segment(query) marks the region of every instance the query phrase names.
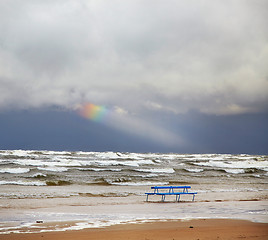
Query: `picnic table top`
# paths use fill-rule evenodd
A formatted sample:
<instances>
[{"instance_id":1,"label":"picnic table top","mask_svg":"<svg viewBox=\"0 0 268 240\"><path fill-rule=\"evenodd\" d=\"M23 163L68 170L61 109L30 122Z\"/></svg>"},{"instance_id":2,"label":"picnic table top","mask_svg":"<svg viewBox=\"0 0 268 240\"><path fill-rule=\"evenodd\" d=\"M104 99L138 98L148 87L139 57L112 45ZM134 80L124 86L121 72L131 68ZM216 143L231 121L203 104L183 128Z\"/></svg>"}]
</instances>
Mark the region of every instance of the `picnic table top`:
<instances>
[{"instance_id":1,"label":"picnic table top","mask_svg":"<svg viewBox=\"0 0 268 240\"><path fill-rule=\"evenodd\" d=\"M166 189L181 188L182 189L191 188L191 186L154 186L150 188L153 189Z\"/></svg>"},{"instance_id":2,"label":"picnic table top","mask_svg":"<svg viewBox=\"0 0 268 240\"><path fill-rule=\"evenodd\" d=\"M197 192L174 192L168 193L170 192L167 192L163 193L156 193L153 195L180 195L180 194L184 195L191 194L189 195L193 194L197 194ZM153 194L148 194L150 195L151 195ZM149 193L145 193L147 194Z\"/></svg>"}]
</instances>

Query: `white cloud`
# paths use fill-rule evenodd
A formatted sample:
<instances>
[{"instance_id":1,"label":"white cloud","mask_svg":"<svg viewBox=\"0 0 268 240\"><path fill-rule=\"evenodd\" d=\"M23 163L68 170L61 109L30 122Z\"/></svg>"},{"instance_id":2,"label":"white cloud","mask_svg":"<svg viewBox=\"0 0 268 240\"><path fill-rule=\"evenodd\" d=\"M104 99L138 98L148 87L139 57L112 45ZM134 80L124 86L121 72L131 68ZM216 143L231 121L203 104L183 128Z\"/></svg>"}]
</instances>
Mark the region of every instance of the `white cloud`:
<instances>
[{"instance_id":1,"label":"white cloud","mask_svg":"<svg viewBox=\"0 0 268 240\"><path fill-rule=\"evenodd\" d=\"M127 115L128 113L129 112L124 109L120 107L116 106L115 105L114 110L115 112L120 115Z\"/></svg>"},{"instance_id":2,"label":"white cloud","mask_svg":"<svg viewBox=\"0 0 268 240\"><path fill-rule=\"evenodd\" d=\"M130 114L136 114L138 119L150 109L154 111L170 111L174 113L185 112L192 109L211 114L232 114L250 112L267 111L268 93L268 73L267 69L268 55L267 5L266 0L252 1L239 0L221 1L149 1L141 0L87 1L83 0L75 1L25 1L5 0L0 2L0 109L7 108L39 107L53 105L68 107L84 102L91 102L119 107Z\"/></svg>"}]
</instances>

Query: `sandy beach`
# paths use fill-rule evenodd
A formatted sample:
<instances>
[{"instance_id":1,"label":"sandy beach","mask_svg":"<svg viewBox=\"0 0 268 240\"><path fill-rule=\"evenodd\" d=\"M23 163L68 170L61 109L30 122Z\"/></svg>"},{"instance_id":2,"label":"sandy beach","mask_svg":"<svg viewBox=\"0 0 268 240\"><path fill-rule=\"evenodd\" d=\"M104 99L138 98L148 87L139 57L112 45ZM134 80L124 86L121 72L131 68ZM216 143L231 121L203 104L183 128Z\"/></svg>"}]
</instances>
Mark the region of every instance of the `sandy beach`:
<instances>
[{"instance_id":1,"label":"sandy beach","mask_svg":"<svg viewBox=\"0 0 268 240\"><path fill-rule=\"evenodd\" d=\"M89 239L107 239L111 240L115 239L120 240L142 240L140 239L149 240L168 240L177 239L186 240L193 239L198 240L207 239L253 239L264 240L268 239L268 223L257 223L241 220L217 219L198 219L200 220L180 221L165 221L131 224L121 224L104 228L87 229L76 231L53 232L22 234L7 234L0 235L0 239L7 240L36 240L41 239L43 240L48 239L52 240L61 239L69 240L74 239L78 240Z\"/></svg>"}]
</instances>

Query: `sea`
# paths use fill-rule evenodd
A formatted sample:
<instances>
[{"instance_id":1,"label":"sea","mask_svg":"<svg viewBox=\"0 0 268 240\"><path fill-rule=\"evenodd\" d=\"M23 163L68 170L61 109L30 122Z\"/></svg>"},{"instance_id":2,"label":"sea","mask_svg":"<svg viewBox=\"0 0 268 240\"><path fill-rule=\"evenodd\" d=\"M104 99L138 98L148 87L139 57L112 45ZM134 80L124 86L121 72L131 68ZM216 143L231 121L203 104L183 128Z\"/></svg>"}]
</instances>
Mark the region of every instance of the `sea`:
<instances>
[{"instance_id":1,"label":"sea","mask_svg":"<svg viewBox=\"0 0 268 240\"><path fill-rule=\"evenodd\" d=\"M87 228L98 228L116 224L135 223L150 221L182 220L212 218L223 218L242 219L259 222L268 222L268 155L230 154L196 154L108 152L88 152L17 150L0 150L0 234L76 230ZM150 196L147 202L145 192L152 192L151 186L186 186L191 186L191 192L198 192L193 202L191 196L183 195L178 203L174 196L167 196L165 202L161 202L161 196Z\"/></svg>"}]
</instances>

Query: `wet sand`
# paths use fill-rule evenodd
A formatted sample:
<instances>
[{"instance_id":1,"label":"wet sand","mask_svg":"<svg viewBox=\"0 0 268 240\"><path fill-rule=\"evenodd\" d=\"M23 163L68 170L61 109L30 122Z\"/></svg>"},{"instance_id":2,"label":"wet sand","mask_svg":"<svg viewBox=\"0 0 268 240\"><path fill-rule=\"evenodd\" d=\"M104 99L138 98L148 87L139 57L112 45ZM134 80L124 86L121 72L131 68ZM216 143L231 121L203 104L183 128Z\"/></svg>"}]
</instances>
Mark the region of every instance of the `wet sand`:
<instances>
[{"instance_id":1,"label":"wet sand","mask_svg":"<svg viewBox=\"0 0 268 240\"><path fill-rule=\"evenodd\" d=\"M22 233L18 234L14 233L0 235L0 239L7 240L36 240L40 239L44 240L48 239L53 240L59 239L72 240L74 239L79 240L89 239L94 240L104 239L115 240L170 240L177 239L184 240L194 239L192 240L215 239L249 239L268 240L268 223L258 223L241 220L217 219L198 219L200 220L180 221L172 221L140 223L132 224L121 224L109 227L103 228L87 229L75 231L54 232L56 231L40 233Z\"/></svg>"}]
</instances>

